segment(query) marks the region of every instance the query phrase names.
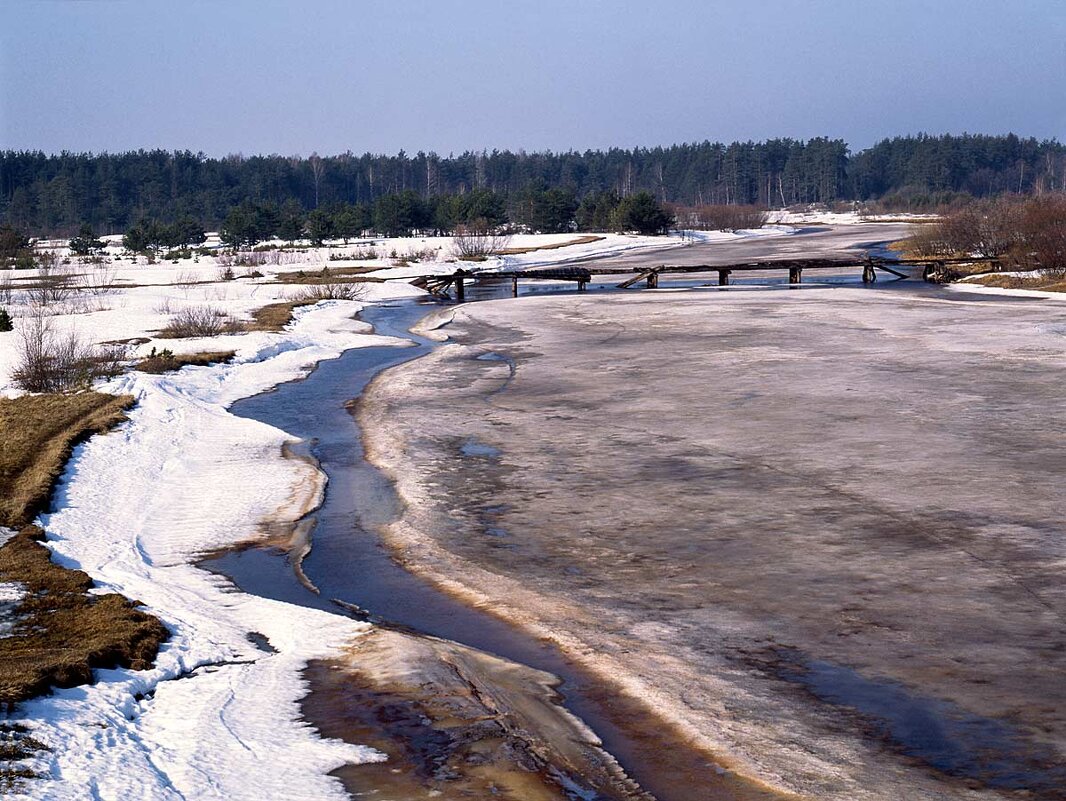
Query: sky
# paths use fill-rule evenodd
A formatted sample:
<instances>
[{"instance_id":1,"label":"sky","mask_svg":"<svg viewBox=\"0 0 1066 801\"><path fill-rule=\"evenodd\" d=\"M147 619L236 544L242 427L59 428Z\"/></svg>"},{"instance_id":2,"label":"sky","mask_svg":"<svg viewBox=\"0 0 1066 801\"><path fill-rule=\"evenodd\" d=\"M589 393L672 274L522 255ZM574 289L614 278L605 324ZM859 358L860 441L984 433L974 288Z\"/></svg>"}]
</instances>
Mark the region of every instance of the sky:
<instances>
[{"instance_id":1,"label":"sky","mask_svg":"<svg viewBox=\"0 0 1066 801\"><path fill-rule=\"evenodd\" d=\"M267 0L0 0L0 149L115 151L143 148L186 149L214 156L263 153L297 154L455 152L486 149L556 150L665 145L682 142L826 136L846 139L856 151L888 136L909 133L1006 133L1066 140L1066 0L844 0L565 1Z\"/></svg>"}]
</instances>

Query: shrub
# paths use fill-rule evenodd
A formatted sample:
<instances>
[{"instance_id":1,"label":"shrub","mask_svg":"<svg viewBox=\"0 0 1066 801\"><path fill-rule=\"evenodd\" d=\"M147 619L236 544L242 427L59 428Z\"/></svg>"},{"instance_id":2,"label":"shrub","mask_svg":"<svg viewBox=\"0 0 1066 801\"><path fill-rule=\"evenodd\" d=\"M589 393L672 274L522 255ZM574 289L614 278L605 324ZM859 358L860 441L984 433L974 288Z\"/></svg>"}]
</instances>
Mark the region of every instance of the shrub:
<instances>
[{"instance_id":1,"label":"shrub","mask_svg":"<svg viewBox=\"0 0 1066 801\"><path fill-rule=\"evenodd\" d=\"M366 296L366 285L362 283L345 282L347 283L323 283L311 285L304 288L294 299L298 301L343 300L363 300Z\"/></svg>"},{"instance_id":2,"label":"shrub","mask_svg":"<svg viewBox=\"0 0 1066 801\"><path fill-rule=\"evenodd\" d=\"M0 308L0 332L8 332L12 331L14 327L9 312L5 309Z\"/></svg>"},{"instance_id":3,"label":"shrub","mask_svg":"<svg viewBox=\"0 0 1066 801\"><path fill-rule=\"evenodd\" d=\"M1047 270L1057 272L1066 272L1066 195L1060 194L1034 198L1024 205L1019 219L1020 243L1016 248L1019 261L1032 264Z\"/></svg>"},{"instance_id":4,"label":"shrub","mask_svg":"<svg viewBox=\"0 0 1066 801\"><path fill-rule=\"evenodd\" d=\"M173 316L159 333L160 338L211 337L225 334L240 333L243 329L241 323L231 318L223 311L207 306L190 307Z\"/></svg>"},{"instance_id":5,"label":"shrub","mask_svg":"<svg viewBox=\"0 0 1066 801\"><path fill-rule=\"evenodd\" d=\"M909 253L921 258L954 257L972 257L1002 258L1024 268L1041 268L1053 271L1066 271L1066 195L1050 195L1028 199L1004 198L973 203L946 216L940 222L918 226L906 242Z\"/></svg>"},{"instance_id":6,"label":"shrub","mask_svg":"<svg viewBox=\"0 0 1066 801\"><path fill-rule=\"evenodd\" d=\"M20 327L21 338L18 360L13 375L16 385L29 392L63 393L87 389L95 378L117 374L120 369L121 355L116 351L106 351L83 341L75 330L61 335L53 331L49 320L41 314L33 314Z\"/></svg>"},{"instance_id":7,"label":"shrub","mask_svg":"<svg viewBox=\"0 0 1066 801\"><path fill-rule=\"evenodd\" d=\"M689 216L696 228L703 230L713 230L730 231L754 229L762 228L767 223L768 216L766 211L756 206L748 205L700 205L690 211Z\"/></svg>"},{"instance_id":8,"label":"shrub","mask_svg":"<svg viewBox=\"0 0 1066 801\"><path fill-rule=\"evenodd\" d=\"M461 224L456 227L453 243L454 254L460 259L478 261L497 254L506 247L510 240L509 236L498 233L496 228L490 225L486 219L481 218L468 224ZM436 253L431 250L427 252L435 259ZM407 261L420 260L409 255Z\"/></svg>"}]
</instances>

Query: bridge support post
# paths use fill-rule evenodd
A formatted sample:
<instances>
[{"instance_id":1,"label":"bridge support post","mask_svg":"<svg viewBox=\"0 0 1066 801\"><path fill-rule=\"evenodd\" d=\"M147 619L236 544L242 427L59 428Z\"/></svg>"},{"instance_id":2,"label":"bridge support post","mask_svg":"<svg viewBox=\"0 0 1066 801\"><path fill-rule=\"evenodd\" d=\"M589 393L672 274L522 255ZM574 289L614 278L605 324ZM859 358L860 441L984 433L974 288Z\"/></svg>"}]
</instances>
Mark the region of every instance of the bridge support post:
<instances>
[{"instance_id":1,"label":"bridge support post","mask_svg":"<svg viewBox=\"0 0 1066 801\"><path fill-rule=\"evenodd\" d=\"M465 302L465 290L463 277L466 272L459 270L454 273L453 277L456 293L456 300L459 302Z\"/></svg>"},{"instance_id":2,"label":"bridge support post","mask_svg":"<svg viewBox=\"0 0 1066 801\"><path fill-rule=\"evenodd\" d=\"M659 276L657 271L653 271L648 274L646 281L646 285L648 289L653 289L658 288L658 280Z\"/></svg>"},{"instance_id":3,"label":"bridge support post","mask_svg":"<svg viewBox=\"0 0 1066 801\"><path fill-rule=\"evenodd\" d=\"M789 267L789 283L795 285L801 283L802 277L802 268L798 267Z\"/></svg>"},{"instance_id":4,"label":"bridge support post","mask_svg":"<svg viewBox=\"0 0 1066 801\"><path fill-rule=\"evenodd\" d=\"M519 295L519 280L517 275L512 277L512 297L517 298Z\"/></svg>"},{"instance_id":5,"label":"bridge support post","mask_svg":"<svg viewBox=\"0 0 1066 801\"><path fill-rule=\"evenodd\" d=\"M577 283L578 287L578 291L586 291L587 282L583 280L579 280Z\"/></svg>"},{"instance_id":6,"label":"bridge support post","mask_svg":"<svg viewBox=\"0 0 1066 801\"><path fill-rule=\"evenodd\" d=\"M730 282L730 278L731 270L718 270L718 286L728 286Z\"/></svg>"},{"instance_id":7,"label":"bridge support post","mask_svg":"<svg viewBox=\"0 0 1066 801\"><path fill-rule=\"evenodd\" d=\"M874 283L877 279L876 275L872 262L866 261L863 265L862 280L864 284Z\"/></svg>"}]
</instances>

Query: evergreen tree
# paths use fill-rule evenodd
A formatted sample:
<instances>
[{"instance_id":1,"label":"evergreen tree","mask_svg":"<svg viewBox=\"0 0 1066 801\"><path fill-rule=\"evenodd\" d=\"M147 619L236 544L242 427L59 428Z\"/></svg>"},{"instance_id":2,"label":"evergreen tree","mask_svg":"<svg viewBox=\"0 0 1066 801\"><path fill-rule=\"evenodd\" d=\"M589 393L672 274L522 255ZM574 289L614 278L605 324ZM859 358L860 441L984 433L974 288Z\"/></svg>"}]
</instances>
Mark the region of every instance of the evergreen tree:
<instances>
[{"instance_id":1,"label":"evergreen tree","mask_svg":"<svg viewBox=\"0 0 1066 801\"><path fill-rule=\"evenodd\" d=\"M645 235L654 235L666 233L673 219L650 193L640 192L621 200L615 211L615 217L618 228L623 231L633 231Z\"/></svg>"},{"instance_id":2,"label":"evergreen tree","mask_svg":"<svg viewBox=\"0 0 1066 801\"><path fill-rule=\"evenodd\" d=\"M316 208L309 213L307 217L306 228L309 240L313 246L318 247L322 246L325 239L331 238L334 234L333 217L325 210L320 208Z\"/></svg>"},{"instance_id":3,"label":"evergreen tree","mask_svg":"<svg viewBox=\"0 0 1066 801\"><path fill-rule=\"evenodd\" d=\"M122 238L123 246L129 251L137 253L146 251L150 247L150 243L144 222L139 222L126 231Z\"/></svg>"},{"instance_id":4,"label":"evergreen tree","mask_svg":"<svg viewBox=\"0 0 1066 801\"><path fill-rule=\"evenodd\" d=\"M332 217L333 235L341 237L346 245L350 239L360 237L366 229L370 227L371 222L368 208L362 204L342 204L333 211Z\"/></svg>"},{"instance_id":5,"label":"evergreen tree","mask_svg":"<svg viewBox=\"0 0 1066 801\"><path fill-rule=\"evenodd\" d=\"M387 195L375 202L373 212L373 226L377 232L387 236L409 236L413 230L428 227L429 222L427 208L417 193L412 190L408 190L399 194Z\"/></svg>"},{"instance_id":6,"label":"evergreen tree","mask_svg":"<svg viewBox=\"0 0 1066 801\"><path fill-rule=\"evenodd\" d=\"M279 237L291 244L302 237L304 233L304 215L303 210L297 201L291 198L283 204L279 214L279 220L277 232Z\"/></svg>"},{"instance_id":7,"label":"evergreen tree","mask_svg":"<svg viewBox=\"0 0 1066 801\"><path fill-rule=\"evenodd\" d=\"M190 216L182 216L171 227L171 233L169 246L185 248L194 245L202 245L206 240L206 233L203 225Z\"/></svg>"},{"instance_id":8,"label":"evergreen tree","mask_svg":"<svg viewBox=\"0 0 1066 801\"><path fill-rule=\"evenodd\" d=\"M248 246L253 246L259 239L254 211L246 205L240 205L230 209L220 230L220 239L223 244L235 250Z\"/></svg>"},{"instance_id":9,"label":"evergreen tree","mask_svg":"<svg viewBox=\"0 0 1066 801\"><path fill-rule=\"evenodd\" d=\"M10 225L0 225L0 259L6 259L13 258L19 254L19 252L28 248L30 244L30 239L19 230Z\"/></svg>"},{"instance_id":10,"label":"evergreen tree","mask_svg":"<svg viewBox=\"0 0 1066 801\"><path fill-rule=\"evenodd\" d=\"M14 327L10 315L6 309L0 308L0 332L8 332L12 331Z\"/></svg>"},{"instance_id":11,"label":"evergreen tree","mask_svg":"<svg viewBox=\"0 0 1066 801\"><path fill-rule=\"evenodd\" d=\"M570 231L578 204L571 189L545 188L542 182L526 188L519 196L512 211L512 219L526 226L533 232L548 233L558 233Z\"/></svg>"},{"instance_id":12,"label":"evergreen tree","mask_svg":"<svg viewBox=\"0 0 1066 801\"><path fill-rule=\"evenodd\" d=\"M582 200L575 214L575 219L578 231L608 231L615 227L615 211L621 201L618 195L611 190L588 195Z\"/></svg>"},{"instance_id":13,"label":"evergreen tree","mask_svg":"<svg viewBox=\"0 0 1066 801\"><path fill-rule=\"evenodd\" d=\"M77 236L69 240L69 247L72 253L76 255L83 256L91 255L99 252L103 250L105 246L103 242L97 238L92 226L86 223L81 225Z\"/></svg>"}]
</instances>

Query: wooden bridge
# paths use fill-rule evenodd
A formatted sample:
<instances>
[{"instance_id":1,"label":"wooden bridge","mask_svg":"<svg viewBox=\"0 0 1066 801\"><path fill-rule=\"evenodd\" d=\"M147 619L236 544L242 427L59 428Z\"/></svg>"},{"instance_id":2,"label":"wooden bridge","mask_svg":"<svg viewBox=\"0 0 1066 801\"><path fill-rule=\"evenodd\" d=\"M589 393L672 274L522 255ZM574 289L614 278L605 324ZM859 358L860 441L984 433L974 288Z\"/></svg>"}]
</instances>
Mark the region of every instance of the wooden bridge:
<instances>
[{"instance_id":1,"label":"wooden bridge","mask_svg":"<svg viewBox=\"0 0 1066 801\"><path fill-rule=\"evenodd\" d=\"M721 265L660 265L653 267L622 268L616 267L576 267L538 268L510 271L476 271L460 269L451 274L426 275L407 280L414 285L436 295L444 296L454 289L455 299L460 302L465 301L465 285L480 281L511 281L513 297L518 297L519 282L525 280L573 281L579 291L584 291L595 276L614 276L632 274L616 286L621 289L630 288L643 281L647 288L658 288L660 276L706 273L718 273L718 286L728 286L733 273L778 270L788 270L790 284L801 284L804 271L861 269L862 281L867 284L876 281L878 272L882 271L900 279L913 277L900 268L924 266L923 277L927 278L936 264L942 268L947 260L890 260L867 256L862 257L756 261Z\"/></svg>"}]
</instances>

